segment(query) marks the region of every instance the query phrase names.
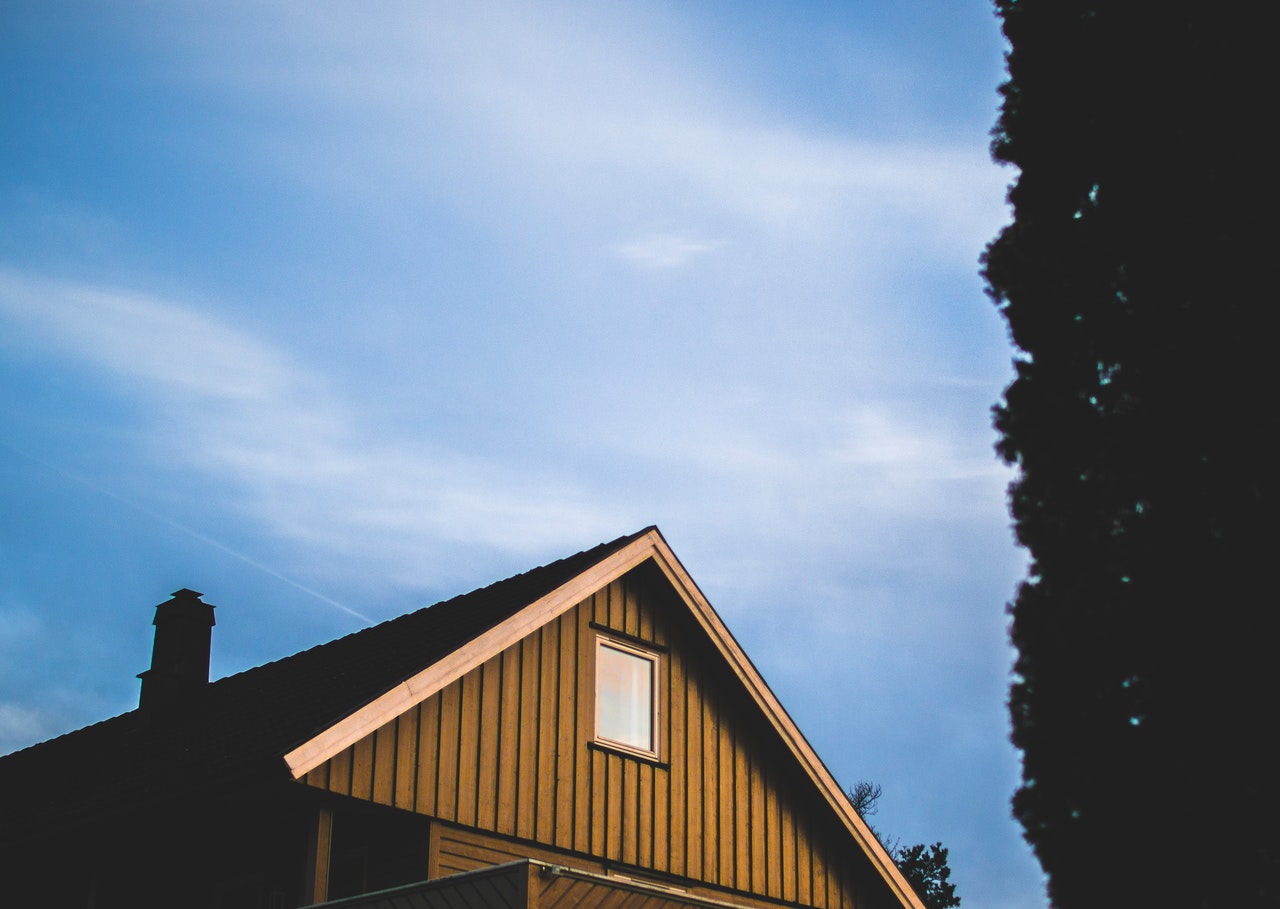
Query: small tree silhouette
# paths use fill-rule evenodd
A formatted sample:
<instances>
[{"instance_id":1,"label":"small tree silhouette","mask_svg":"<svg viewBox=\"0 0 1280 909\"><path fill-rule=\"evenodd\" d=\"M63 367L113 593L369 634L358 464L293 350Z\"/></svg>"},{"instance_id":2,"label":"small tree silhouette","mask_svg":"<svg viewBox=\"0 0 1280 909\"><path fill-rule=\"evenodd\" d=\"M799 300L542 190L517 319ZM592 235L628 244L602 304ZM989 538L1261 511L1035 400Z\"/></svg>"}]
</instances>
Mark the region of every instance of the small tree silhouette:
<instances>
[{"instance_id":1,"label":"small tree silhouette","mask_svg":"<svg viewBox=\"0 0 1280 909\"><path fill-rule=\"evenodd\" d=\"M948 865L948 849L938 842L929 847L923 843L901 848L897 839L890 844L881 832L868 822L868 827L881 842L899 869L928 909L951 909L960 905L961 899L955 895L955 885L949 882L951 871ZM878 802L882 794L882 787L878 784L863 780L846 792L854 808L864 820L878 812Z\"/></svg>"}]
</instances>

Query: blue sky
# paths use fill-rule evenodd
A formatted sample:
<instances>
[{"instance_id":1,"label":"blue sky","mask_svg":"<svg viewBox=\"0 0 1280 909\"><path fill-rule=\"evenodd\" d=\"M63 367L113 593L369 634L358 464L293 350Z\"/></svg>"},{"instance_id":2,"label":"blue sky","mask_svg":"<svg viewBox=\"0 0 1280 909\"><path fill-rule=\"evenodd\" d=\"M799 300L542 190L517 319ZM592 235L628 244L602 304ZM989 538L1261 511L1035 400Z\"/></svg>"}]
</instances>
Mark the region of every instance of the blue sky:
<instances>
[{"instance_id":1,"label":"blue sky","mask_svg":"<svg viewBox=\"0 0 1280 909\"><path fill-rule=\"evenodd\" d=\"M981 289L976 258L1006 219L1004 172L986 154L1003 66L998 22L984 0L839 3L107 4L11 1L0 8L0 601L0 752L130 709L149 658L151 607L185 585L219 606L213 674L233 672L656 523L840 781L883 784L877 827L906 843L943 840L966 906L1043 906L1040 873L1007 810L1018 772L1004 707L1011 662L1003 610L1026 561L1012 543L988 411L1011 375L1005 330Z\"/></svg>"}]
</instances>

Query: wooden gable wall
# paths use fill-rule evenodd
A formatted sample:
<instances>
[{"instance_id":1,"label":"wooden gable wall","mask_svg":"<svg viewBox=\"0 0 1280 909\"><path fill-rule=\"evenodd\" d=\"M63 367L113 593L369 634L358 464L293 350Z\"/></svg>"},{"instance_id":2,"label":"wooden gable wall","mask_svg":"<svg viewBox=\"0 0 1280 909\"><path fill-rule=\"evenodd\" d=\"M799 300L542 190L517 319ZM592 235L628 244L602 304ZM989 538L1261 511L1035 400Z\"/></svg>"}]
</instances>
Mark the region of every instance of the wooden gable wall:
<instances>
[{"instance_id":1,"label":"wooden gable wall","mask_svg":"<svg viewBox=\"0 0 1280 909\"><path fill-rule=\"evenodd\" d=\"M899 905L711 645L659 571L651 563L638 567L306 774L310 786L416 812L477 831L759 896L820 907L874 907ZM662 654L661 762L648 761L594 744L594 641L602 629L648 644Z\"/></svg>"}]
</instances>

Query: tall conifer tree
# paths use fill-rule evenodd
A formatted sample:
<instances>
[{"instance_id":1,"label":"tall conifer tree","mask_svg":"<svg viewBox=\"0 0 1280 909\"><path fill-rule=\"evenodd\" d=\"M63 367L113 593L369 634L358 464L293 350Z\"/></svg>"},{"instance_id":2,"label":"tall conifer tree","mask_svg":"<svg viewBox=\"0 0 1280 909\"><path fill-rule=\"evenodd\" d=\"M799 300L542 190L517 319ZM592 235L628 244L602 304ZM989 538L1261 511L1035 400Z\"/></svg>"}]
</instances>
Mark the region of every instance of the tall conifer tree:
<instances>
[{"instance_id":1,"label":"tall conifer tree","mask_svg":"<svg viewBox=\"0 0 1280 909\"><path fill-rule=\"evenodd\" d=\"M993 154L1020 170L1009 195L1014 219L986 251L985 276L1018 350L1015 379L995 411L999 454L1020 469L1010 495L1017 537L1031 555L1030 571L1010 608L1018 663L1010 700L1014 742L1023 754L1023 781L1013 809L1049 878L1050 897L1057 906L1280 906L1280 759L1272 742L1280 698L1272 621L1278 599L1273 524L1276 410L1269 325L1276 295L1271 267L1274 90L1260 6L1162 0L995 0L1011 48Z\"/></svg>"}]
</instances>

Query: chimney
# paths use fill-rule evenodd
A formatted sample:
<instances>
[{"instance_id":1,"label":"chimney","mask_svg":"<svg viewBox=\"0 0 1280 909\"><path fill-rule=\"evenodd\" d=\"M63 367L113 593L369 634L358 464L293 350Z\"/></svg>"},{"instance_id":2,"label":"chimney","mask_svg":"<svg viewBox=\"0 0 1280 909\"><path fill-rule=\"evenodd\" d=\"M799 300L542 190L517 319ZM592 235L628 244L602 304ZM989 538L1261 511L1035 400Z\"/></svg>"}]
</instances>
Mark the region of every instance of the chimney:
<instances>
[{"instance_id":1,"label":"chimney","mask_svg":"<svg viewBox=\"0 0 1280 909\"><path fill-rule=\"evenodd\" d=\"M155 632L151 667L137 676L142 680L139 709L148 711L162 708L180 701L201 690L208 683L212 627L215 623L212 604L201 602L201 593L184 588L174 592L171 599L157 606L154 620Z\"/></svg>"}]
</instances>

